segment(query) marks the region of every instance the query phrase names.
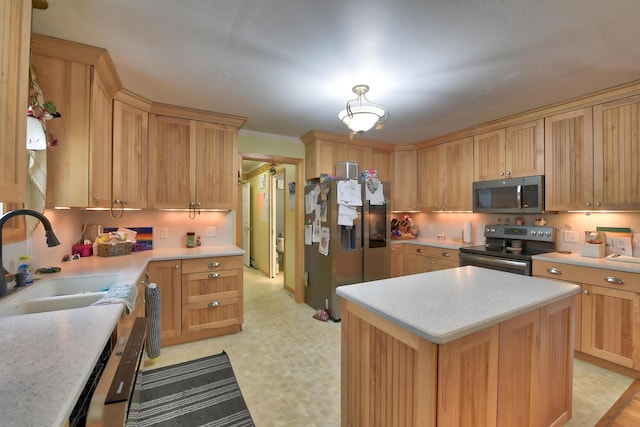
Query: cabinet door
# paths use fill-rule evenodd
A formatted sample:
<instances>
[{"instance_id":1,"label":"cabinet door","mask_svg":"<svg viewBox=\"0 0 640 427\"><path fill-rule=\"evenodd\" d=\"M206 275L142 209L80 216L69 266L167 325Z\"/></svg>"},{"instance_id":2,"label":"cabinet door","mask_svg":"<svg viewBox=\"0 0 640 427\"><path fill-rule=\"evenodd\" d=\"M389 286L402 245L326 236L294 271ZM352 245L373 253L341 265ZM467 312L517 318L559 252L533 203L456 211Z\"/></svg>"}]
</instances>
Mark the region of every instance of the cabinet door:
<instances>
[{"instance_id":1,"label":"cabinet door","mask_svg":"<svg viewBox=\"0 0 640 427\"><path fill-rule=\"evenodd\" d=\"M604 287L584 284L582 298L582 352L634 369L640 368L640 355L638 351L638 343L633 340L640 332L640 297L637 293Z\"/></svg>"},{"instance_id":2,"label":"cabinet door","mask_svg":"<svg viewBox=\"0 0 640 427\"><path fill-rule=\"evenodd\" d=\"M227 209L232 210L237 208L237 191L238 169L237 128L228 126L204 122L197 122L196 175L195 179L196 189L195 201L203 209Z\"/></svg>"},{"instance_id":3,"label":"cabinet door","mask_svg":"<svg viewBox=\"0 0 640 427\"><path fill-rule=\"evenodd\" d=\"M592 107L548 117L545 120L545 203L546 209L554 211L562 211L588 209L593 208L594 197L593 192L594 187L593 166L594 162L593 149Z\"/></svg>"},{"instance_id":4,"label":"cabinet door","mask_svg":"<svg viewBox=\"0 0 640 427\"><path fill-rule=\"evenodd\" d=\"M121 200L126 208L148 208L148 175L147 171L148 153L148 112L115 99L113 107L113 156L112 179L112 200Z\"/></svg>"},{"instance_id":5,"label":"cabinet door","mask_svg":"<svg viewBox=\"0 0 640 427\"><path fill-rule=\"evenodd\" d=\"M88 207L110 208L111 204L112 140L112 97L100 73L93 66L92 73L90 126L89 144L90 148L88 165L89 169L89 194Z\"/></svg>"},{"instance_id":6,"label":"cabinet door","mask_svg":"<svg viewBox=\"0 0 640 427\"><path fill-rule=\"evenodd\" d=\"M402 149L394 151L394 166L392 188L392 198L393 202L392 209L395 211L418 211L417 168L417 149Z\"/></svg>"},{"instance_id":7,"label":"cabinet door","mask_svg":"<svg viewBox=\"0 0 640 427\"><path fill-rule=\"evenodd\" d=\"M505 178L505 129L497 130L474 136L474 177L475 181L482 181Z\"/></svg>"},{"instance_id":8,"label":"cabinet door","mask_svg":"<svg viewBox=\"0 0 640 427\"><path fill-rule=\"evenodd\" d=\"M377 170L378 178L382 181L386 181L390 182L393 178L393 169L392 152L388 150L383 149L379 149L373 148L371 151L371 167Z\"/></svg>"},{"instance_id":9,"label":"cabinet door","mask_svg":"<svg viewBox=\"0 0 640 427\"><path fill-rule=\"evenodd\" d=\"M398 244L394 245L391 245L391 277L397 277L401 276L405 274L405 252L403 244Z\"/></svg>"},{"instance_id":10,"label":"cabinet door","mask_svg":"<svg viewBox=\"0 0 640 427\"><path fill-rule=\"evenodd\" d=\"M357 145L345 144L344 149L344 158L343 160L356 162L359 166L359 173L365 169L372 168L371 159L371 148Z\"/></svg>"},{"instance_id":11,"label":"cabinet door","mask_svg":"<svg viewBox=\"0 0 640 427\"><path fill-rule=\"evenodd\" d=\"M181 336L181 261L177 260L169 260L167 261L153 261L148 264L149 278L150 282L156 284L160 290L161 298L161 316L160 320L161 330L161 345L166 345L165 340Z\"/></svg>"},{"instance_id":12,"label":"cabinet door","mask_svg":"<svg viewBox=\"0 0 640 427\"><path fill-rule=\"evenodd\" d=\"M29 68L29 62L31 2L19 0L4 0L0 6L0 25L3 35L0 41L0 112L0 163L0 201L21 203L25 201L26 163L26 116Z\"/></svg>"},{"instance_id":13,"label":"cabinet door","mask_svg":"<svg viewBox=\"0 0 640 427\"><path fill-rule=\"evenodd\" d=\"M149 187L150 207L155 209L172 208L188 209L191 202L195 201L196 140L196 128L190 120L150 114L149 160L150 176Z\"/></svg>"},{"instance_id":14,"label":"cabinet door","mask_svg":"<svg viewBox=\"0 0 640 427\"><path fill-rule=\"evenodd\" d=\"M419 149L417 153L418 162L417 175L419 194L420 209L426 211L441 210L445 208L443 190L446 177L445 172L446 165L444 164L445 156L445 152L440 144L436 146Z\"/></svg>"},{"instance_id":15,"label":"cabinet door","mask_svg":"<svg viewBox=\"0 0 640 427\"><path fill-rule=\"evenodd\" d=\"M444 155L444 160L441 167L444 169L444 186L442 190L445 209L457 211L464 210L472 211L473 158L474 152L473 138L466 138L459 140L450 142L443 145Z\"/></svg>"},{"instance_id":16,"label":"cabinet door","mask_svg":"<svg viewBox=\"0 0 640 427\"><path fill-rule=\"evenodd\" d=\"M89 134L91 69L89 65L37 54L37 48L32 54L31 60L36 72L39 84L46 99L54 101L63 118L47 121L47 128L58 139L58 144L52 149L47 150L47 190L46 207L64 206L69 207L86 207L90 204L88 199L89 171L88 163L89 153Z\"/></svg>"},{"instance_id":17,"label":"cabinet door","mask_svg":"<svg viewBox=\"0 0 640 427\"><path fill-rule=\"evenodd\" d=\"M335 163L341 161L345 161L345 155L344 144L337 142L318 140L309 142L305 144L305 175L307 180L318 178L325 173L331 175L335 175Z\"/></svg>"},{"instance_id":18,"label":"cabinet door","mask_svg":"<svg viewBox=\"0 0 640 427\"><path fill-rule=\"evenodd\" d=\"M542 119L510 127L505 129L505 175L509 177L520 177L544 174L544 121Z\"/></svg>"},{"instance_id":19,"label":"cabinet door","mask_svg":"<svg viewBox=\"0 0 640 427\"><path fill-rule=\"evenodd\" d=\"M601 202L604 209L627 210L635 210L640 209L640 199L638 195L640 188L640 96L636 96L600 105L594 106L594 199Z\"/></svg>"}]
</instances>

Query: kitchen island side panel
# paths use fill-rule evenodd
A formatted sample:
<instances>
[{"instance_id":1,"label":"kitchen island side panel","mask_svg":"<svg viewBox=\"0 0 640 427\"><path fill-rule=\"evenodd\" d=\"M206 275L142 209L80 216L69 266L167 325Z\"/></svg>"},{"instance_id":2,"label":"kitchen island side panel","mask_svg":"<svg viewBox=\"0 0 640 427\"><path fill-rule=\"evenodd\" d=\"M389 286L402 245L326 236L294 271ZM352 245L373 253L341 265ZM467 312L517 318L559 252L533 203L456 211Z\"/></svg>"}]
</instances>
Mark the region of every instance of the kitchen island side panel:
<instances>
[{"instance_id":1,"label":"kitchen island side panel","mask_svg":"<svg viewBox=\"0 0 640 427\"><path fill-rule=\"evenodd\" d=\"M342 348L342 427L361 427L373 425L397 426L441 426L472 425L501 426L517 425L524 426L561 426L571 418L573 323L574 296L546 305L445 344L435 344L366 309L354 302L343 300Z\"/></svg>"}]
</instances>

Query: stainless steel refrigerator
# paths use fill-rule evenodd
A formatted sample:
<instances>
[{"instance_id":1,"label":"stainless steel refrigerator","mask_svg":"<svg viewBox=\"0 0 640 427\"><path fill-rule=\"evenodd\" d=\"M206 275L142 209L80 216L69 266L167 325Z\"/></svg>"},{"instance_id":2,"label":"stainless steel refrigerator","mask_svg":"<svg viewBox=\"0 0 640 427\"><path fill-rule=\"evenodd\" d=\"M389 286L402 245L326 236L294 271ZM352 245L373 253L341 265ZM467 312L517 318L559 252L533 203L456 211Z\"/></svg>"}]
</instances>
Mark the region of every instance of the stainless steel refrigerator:
<instances>
[{"instance_id":1,"label":"stainless steel refrigerator","mask_svg":"<svg viewBox=\"0 0 640 427\"><path fill-rule=\"evenodd\" d=\"M317 310L328 308L332 320L337 321L341 318L340 298L335 294L338 286L390 277L390 264L389 183L383 183L384 201L380 204L372 205L366 198L365 185L361 185L361 206L355 208L352 225L340 225L346 221L339 221L340 208L338 204L338 181L327 181L321 184L314 183L305 187L305 198L313 191L316 206L320 206L319 212L305 213L305 222L306 232L311 234L312 244L305 244L305 303ZM330 232L325 254L321 252L323 242L318 227ZM315 230L316 238L312 238ZM318 184L321 188L318 193Z\"/></svg>"}]
</instances>

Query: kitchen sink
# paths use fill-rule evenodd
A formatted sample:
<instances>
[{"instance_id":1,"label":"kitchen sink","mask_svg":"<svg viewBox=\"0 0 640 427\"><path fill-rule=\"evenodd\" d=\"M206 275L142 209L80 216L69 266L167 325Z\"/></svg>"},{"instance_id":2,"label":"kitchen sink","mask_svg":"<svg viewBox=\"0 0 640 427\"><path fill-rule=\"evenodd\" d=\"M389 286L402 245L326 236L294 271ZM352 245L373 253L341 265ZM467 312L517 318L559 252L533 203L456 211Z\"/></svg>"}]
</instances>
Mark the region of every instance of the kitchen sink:
<instances>
[{"instance_id":1,"label":"kitchen sink","mask_svg":"<svg viewBox=\"0 0 640 427\"><path fill-rule=\"evenodd\" d=\"M18 291L0 304L0 316L18 315L61 310L88 306L102 298L111 286L121 283L122 274L107 274L88 276L64 277L45 279Z\"/></svg>"}]
</instances>

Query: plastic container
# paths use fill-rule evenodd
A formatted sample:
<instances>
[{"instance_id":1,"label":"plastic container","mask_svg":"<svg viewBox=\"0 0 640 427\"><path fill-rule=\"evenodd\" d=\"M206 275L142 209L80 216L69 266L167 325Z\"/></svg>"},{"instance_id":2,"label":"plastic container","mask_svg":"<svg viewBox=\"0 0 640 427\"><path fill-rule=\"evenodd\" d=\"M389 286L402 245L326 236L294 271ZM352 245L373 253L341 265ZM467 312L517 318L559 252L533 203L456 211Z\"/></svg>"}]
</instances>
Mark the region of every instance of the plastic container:
<instances>
[{"instance_id":1,"label":"plastic container","mask_svg":"<svg viewBox=\"0 0 640 427\"><path fill-rule=\"evenodd\" d=\"M31 256L27 255L19 256L19 265L16 272L22 274L23 278L23 282L25 285L30 284L34 282L34 278L33 273L31 262Z\"/></svg>"}]
</instances>

